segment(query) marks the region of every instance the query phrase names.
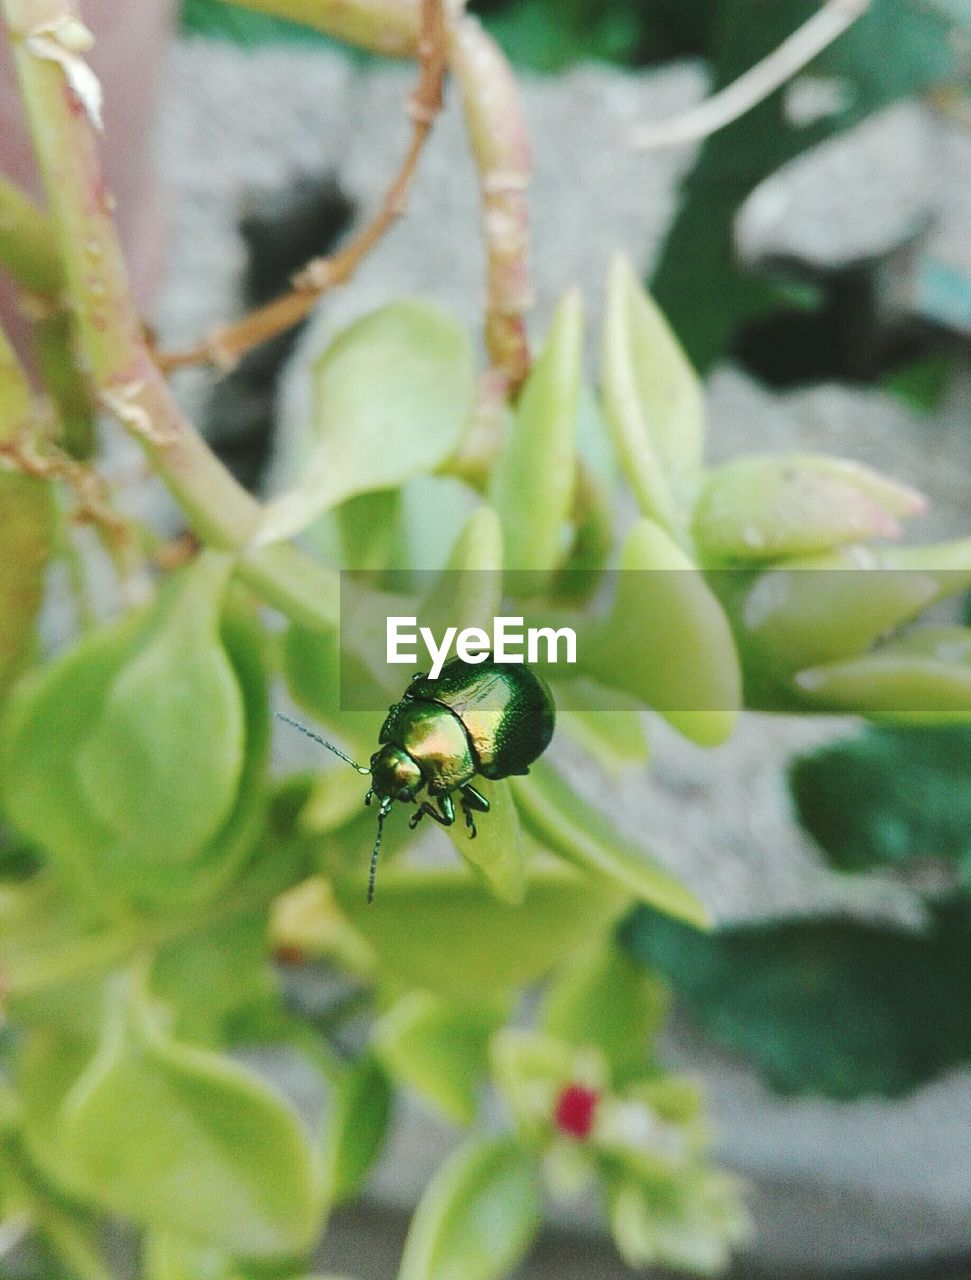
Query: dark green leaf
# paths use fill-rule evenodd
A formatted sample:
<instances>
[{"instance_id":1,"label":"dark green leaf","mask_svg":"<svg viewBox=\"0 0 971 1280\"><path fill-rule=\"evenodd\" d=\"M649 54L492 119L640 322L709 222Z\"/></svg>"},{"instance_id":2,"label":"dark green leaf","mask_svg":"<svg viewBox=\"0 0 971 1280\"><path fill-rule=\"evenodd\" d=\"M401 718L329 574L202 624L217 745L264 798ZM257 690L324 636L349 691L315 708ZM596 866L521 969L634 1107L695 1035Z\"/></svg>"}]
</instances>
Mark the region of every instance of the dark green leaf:
<instances>
[{"instance_id":1,"label":"dark green leaf","mask_svg":"<svg viewBox=\"0 0 971 1280\"><path fill-rule=\"evenodd\" d=\"M870 1094L897 1096L949 1069L971 1060L971 990L967 977L971 963L971 899L955 898L932 907L932 926L926 934L905 933L887 926L837 919L818 919L732 926L705 935L642 907L622 927L622 941L635 958L668 977L702 1030L719 1044L746 1056L774 1087L786 1092L812 1092L844 1100Z\"/></svg>"},{"instance_id":2,"label":"dark green leaf","mask_svg":"<svg viewBox=\"0 0 971 1280\"><path fill-rule=\"evenodd\" d=\"M325 1197L329 1203L338 1203L355 1196L383 1147L392 1115L393 1093L387 1076L380 1064L371 1056L364 1056L350 1066L338 1085L324 1140L324 1175Z\"/></svg>"},{"instance_id":3,"label":"dark green leaf","mask_svg":"<svg viewBox=\"0 0 971 1280\"><path fill-rule=\"evenodd\" d=\"M800 821L842 871L859 871L886 864L902 864L922 859L953 858L971 875L971 729L956 727L945 729L870 729L853 739L827 746L794 761L790 769L790 782Z\"/></svg>"}]
</instances>

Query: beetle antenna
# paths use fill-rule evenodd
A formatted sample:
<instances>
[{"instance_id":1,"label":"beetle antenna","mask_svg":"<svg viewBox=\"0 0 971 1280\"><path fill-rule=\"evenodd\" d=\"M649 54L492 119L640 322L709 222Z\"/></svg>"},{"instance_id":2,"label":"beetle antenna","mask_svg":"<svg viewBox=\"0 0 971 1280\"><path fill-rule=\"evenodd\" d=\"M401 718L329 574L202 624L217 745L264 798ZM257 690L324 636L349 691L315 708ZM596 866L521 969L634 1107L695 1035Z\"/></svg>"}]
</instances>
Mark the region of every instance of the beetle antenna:
<instances>
[{"instance_id":1,"label":"beetle antenna","mask_svg":"<svg viewBox=\"0 0 971 1280\"><path fill-rule=\"evenodd\" d=\"M378 858L382 837L384 819L390 811L391 801L386 798L382 802L378 811L377 831L372 853L370 868L367 899L369 906L373 901L374 897Z\"/></svg>"},{"instance_id":2,"label":"beetle antenna","mask_svg":"<svg viewBox=\"0 0 971 1280\"><path fill-rule=\"evenodd\" d=\"M369 776L371 771L361 766L337 747L306 726L282 712L276 712L278 717L329 750L354 768L362 775Z\"/></svg>"}]
</instances>

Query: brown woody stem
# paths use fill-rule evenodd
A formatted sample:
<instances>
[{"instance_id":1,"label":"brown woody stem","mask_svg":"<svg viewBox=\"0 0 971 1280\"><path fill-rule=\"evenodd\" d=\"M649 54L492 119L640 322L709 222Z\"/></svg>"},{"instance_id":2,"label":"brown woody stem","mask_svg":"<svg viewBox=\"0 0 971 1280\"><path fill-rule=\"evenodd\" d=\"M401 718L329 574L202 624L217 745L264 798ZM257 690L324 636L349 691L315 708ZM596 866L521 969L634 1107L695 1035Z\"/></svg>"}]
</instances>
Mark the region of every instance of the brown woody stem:
<instances>
[{"instance_id":1,"label":"brown woody stem","mask_svg":"<svg viewBox=\"0 0 971 1280\"><path fill-rule=\"evenodd\" d=\"M157 360L165 372L200 363L211 363L229 369L251 348L305 319L325 291L348 282L366 256L404 211L408 192L427 136L441 107L446 60L446 37L443 0L421 0L420 28L417 37L417 54L420 65L419 82L407 106L413 122L412 139L401 167L387 191L379 212L355 239L338 253L311 261L294 279L292 291L244 316L239 322L218 328L204 341L180 351L158 353Z\"/></svg>"},{"instance_id":2,"label":"brown woody stem","mask_svg":"<svg viewBox=\"0 0 971 1280\"><path fill-rule=\"evenodd\" d=\"M518 390L530 365L524 316L533 301L528 262L529 224L527 190L531 175L529 138L514 77L502 51L474 19L461 16L461 5L453 2L442 19L447 29L447 54L450 67L460 86L472 152L480 177L488 273L485 331L494 376L507 395ZM161 354L160 360L167 370L206 362L228 367L254 345L302 320L325 289L345 282L363 257L396 217L423 141L417 129L410 153L378 217L355 244L300 276L295 291L184 350ZM361 48L392 56L416 56L422 43L428 56L428 39L420 35L429 17L420 0L221 0L259 12L309 26Z\"/></svg>"}]
</instances>

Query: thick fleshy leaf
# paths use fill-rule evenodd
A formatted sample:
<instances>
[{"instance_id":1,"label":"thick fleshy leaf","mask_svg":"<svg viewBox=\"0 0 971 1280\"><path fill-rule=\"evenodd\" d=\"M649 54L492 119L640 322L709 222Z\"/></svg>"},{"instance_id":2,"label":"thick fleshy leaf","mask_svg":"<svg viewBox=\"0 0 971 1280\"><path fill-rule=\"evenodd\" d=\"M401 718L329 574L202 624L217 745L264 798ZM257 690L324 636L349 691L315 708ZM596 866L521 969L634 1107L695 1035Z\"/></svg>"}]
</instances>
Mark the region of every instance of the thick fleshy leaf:
<instances>
[{"instance_id":1,"label":"thick fleshy leaf","mask_svg":"<svg viewBox=\"0 0 971 1280\"><path fill-rule=\"evenodd\" d=\"M137 943L136 933L129 923L106 925L99 913L79 903L70 880L62 881L50 867L24 882L0 885L0 971L3 975L6 1015L17 1028L43 1027L79 1037L94 1035L102 1020L105 976Z\"/></svg>"},{"instance_id":2,"label":"thick fleshy leaf","mask_svg":"<svg viewBox=\"0 0 971 1280\"><path fill-rule=\"evenodd\" d=\"M751 1234L751 1222L739 1195L738 1184L726 1174L701 1167L690 1171L676 1187L659 1189L637 1179L618 1177L610 1181L607 1201L611 1230L619 1252L629 1266L636 1268L662 1266L705 1275L723 1271L731 1259L731 1247L746 1240Z\"/></svg>"},{"instance_id":3,"label":"thick fleshy leaf","mask_svg":"<svg viewBox=\"0 0 971 1280\"><path fill-rule=\"evenodd\" d=\"M460 814L447 832L455 848L497 898L513 905L520 905L525 893L525 847L518 814L507 779L491 782L476 777L475 786L489 802L490 810L487 814L476 815L476 837L472 839Z\"/></svg>"},{"instance_id":4,"label":"thick fleshy leaf","mask_svg":"<svg viewBox=\"0 0 971 1280\"><path fill-rule=\"evenodd\" d=\"M655 863L647 853L627 843L600 813L584 802L552 766L541 760L532 765L529 776L510 780L514 797L526 830L545 847L597 877L606 879L644 902L698 927L707 927L709 915L696 897L670 873Z\"/></svg>"},{"instance_id":5,"label":"thick fleshy leaf","mask_svg":"<svg viewBox=\"0 0 971 1280\"><path fill-rule=\"evenodd\" d=\"M789 675L811 664L860 656L881 636L917 616L938 594L938 585L933 575L872 569L816 567L810 560L768 569L743 589L735 609L736 637L745 656L746 675L752 666L764 665L774 673ZM734 571L726 570L713 573L715 590L724 575L736 576Z\"/></svg>"},{"instance_id":6,"label":"thick fleshy leaf","mask_svg":"<svg viewBox=\"0 0 971 1280\"><path fill-rule=\"evenodd\" d=\"M499 612L502 588L503 545L500 521L494 509L484 504L476 508L464 527L451 552L448 562L424 601L421 611L423 624L429 626L437 637L449 626L456 626L460 630L474 626L491 633L494 618Z\"/></svg>"},{"instance_id":7,"label":"thick fleshy leaf","mask_svg":"<svg viewBox=\"0 0 971 1280\"><path fill-rule=\"evenodd\" d=\"M349 656L341 653L338 634L315 631L292 623L282 638L282 657L284 672L290 694L298 704L331 729L337 736L336 745L365 763L376 746L376 717L373 711L342 710L340 693L342 673L348 679L348 673L343 666ZM381 706L383 696L378 685L359 663L354 663L352 677L359 687L373 696L375 706ZM323 763L323 749L314 748L315 755L308 740L308 759Z\"/></svg>"},{"instance_id":8,"label":"thick fleshy leaf","mask_svg":"<svg viewBox=\"0 0 971 1280\"><path fill-rule=\"evenodd\" d=\"M203 1247L183 1237L157 1232L148 1232L142 1247L143 1280L244 1280L243 1272L234 1260L218 1249Z\"/></svg>"},{"instance_id":9,"label":"thick fleshy leaf","mask_svg":"<svg viewBox=\"0 0 971 1280\"><path fill-rule=\"evenodd\" d=\"M391 1075L400 1083L416 1090L460 1124L471 1124L476 1114L479 1088L488 1071L488 1042L508 1013L507 1000L497 998L489 1002L452 1002L425 991L414 991L402 997L379 1020L373 1032L373 1049Z\"/></svg>"},{"instance_id":10,"label":"thick fleshy leaf","mask_svg":"<svg viewBox=\"0 0 971 1280\"><path fill-rule=\"evenodd\" d=\"M574 598L578 589L585 600L596 587L599 574L609 561L614 539L615 494L618 472L617 462L602 411L595 395L586 383L581 382L577 405L576 436L578 460L575 497L573 507L573 540L560 575L553 581L553 595L564 601Z\"/></svg>"},{"instance_id":11,"label":"thick fleshy leaf","mask_svg":"<svg viewBox=\"0 0 971 1280\"><path fill-rule=\"evenodd\" d=\"M276 992L268 961L266 938L267 923L265 913L260 911L234 916L231 920L207 927L204 931L182 938L160 950L151 974L152 994L167 1006L172 1016L171 1031L181 1040L198 1046L219 1047L227 1044L232 1020L242 1011L258 1006L268 1006L275 1000Z\"/></svg>"},{"instance_id":12,"label":"thick fleshy leaf","mask_svg":"<svg viewBox=\"0 0 971 1280\"><path fill-rule=\"evenodd\" d=\"M971 884L971 728L957 727L946 729L869 729L852 739L827 745L797 759L789 767L789 781L800 822L825 851L831 862L841 870L856 872L883 866L904 866L929 859L952 859L961 869L965 883Z\"/></svg>"},{"instance_id":13,"label":"thick fleshy leaf","mask_svg":"<svg viewBox=\"0 0 971 1280\"><path fill-rule=\"evenodd\" d=\"M603 393L605 413L622 463L642 513L670 529L680 523L682 502L690 496L700 467L704 438L704 408L699 380L661 312L636 279L626 258L617 254L611 265L607 290L603 358Z\"/></svg>"},{"instance_id":14,"label":"thick fleshy leaf","mask_svg":"<svg viewBox=\"0 0 971 1280\"><path fill-rule=\"evenodd\" d=\"M16 826L55 858L78 868L106 902L123 897L155 907L214 891L216 866L228 876L245 852L245 821L231 831L223 830L236 804L247 751L246 705L241 685L219 630L220 599L233 561L208 552L171 584L156 606L137 617L98 631L21 686L4 722L0 753L4 805ZM227 836L227 862L208 856L210 843L222 832ZM254 753L265 750L265 727L254 726ZM64 705L72 706L72 717L64 719ZM256 688L251 672L246 685Z\"/></svg>"},{"instance_id":15,"label":"thick fleshy leaf","mask_svg":"<svg viewBox=\"0 0 971 1280\"><path fill-rule=\"evenodd\" d=\"M571 680L563 700L567 705L558 705L557 728L579 744L608 772L616 774L634 765L643 765L648 760L649 750L641 712L632 698L630 707L617 707L617 693L605 691L588 680ZM560 702L557 683L553 687L554 697Z\"/></svg>"},{"instance_id":16,"label":"thick fleshy leaf","mask_svg":"<svg viewBox=\"0 0 971 1280\"><path fill-rule=\"evenodd\" d=\"M366 902L367 858L362 858L361 875L339 881L335 887L341 907L376 952L387 977L451 997L480 999L485 995L520 987L539 978L584 941L606 929L629 901L629 896L608 883L553 866L530 868L524 904L515 908L499 902L467 871L386 868L379 877L373 905Z\"/></svg>"},{"instance_id":17,"label":"thick fleshy leaf","mask_svg":"<svg viewBox=\"0 0 971 1280\"><path fill-rule=\"evenodd\" d=\"M558 307L546 345L532 369L519 397L514 423L508 433L492 479L491 498L501 522L507 569L529 571L519 578L513 573L508 580L516 595L541 591L565 551L564 529L572 507L576 477L576 434L582 348L582 306L578 290L569 290Z\"/></svg>"},{"instance_id":18,"label":"thick fleshy leaf","mask_svg":"<svg viewBox=\"0 0 971 1280\"><path fill-rule=\"evenodd\" d=\"M922 514L926 504L920 494L856 462L822 455L797 455L777 457L757 456L722 465L707 476L694 511L693 531L704 561L765 561L827 550L839 544L872 538L893 538L899 534L898 519Z\"/></svg>"},{"instance_id":19,"label":"thick fleshy leaf","mask_svg":"<svg viewBox=\"0 0 971 1280\"><path fill-rule=\"evenodd\" d=\"M241 1256L270 1257L308 1248L318 1228L320 1200L315 1162L294 1111L258 1077L223 1056L189 1048L167 1038L146 1015L127 1011L110 1019L94 1057L49 1035L35 1034L20 1065L25 1104L25 1141L42 1170L76 1197L156 1230L184 1234Z\"/></svg>"},{"instance_id":20,"label":"thick fleshy leaf","mask_svg":"<svg viewBox=\"0 0 971 1280\"><path fill-rule=\"evenodd\" d=\"M457 1151L437 1172L425 1192L412 1219L397 1280L500 1280L523 1258L540 1227L542 1203L539 1166L536 1158L509 1141L475 1142Z\"/></svg>"},{"instance_id":21,"label":"thick fleshy leaf","mask_svg":"<svg viewBox=\"0 0 971 1280\"><path fill-rule=\"evenodd\" d=\"M603 1053L610 1066L613 1082L619 1085L651 1074L654 1061L652 1040L663 1023L669 1004L667 990L662 984L639 969L611 943L598 943L567 964L554 978L546 994L540 1016L540 1025L548 1034L576 1046L594 1046Z\"/></svg>"},{"instance_id":22,"label":"thick fleshy leaf","mask_svg":"<svg viewBox=\"0 0 971 1280\"><path fill-rule=\"evenodd\" d=\"M853 712L889 722L932 725L971 721L971 628L950 627L934 628L924 627L852 661L815 666L796 674L795 684L800 694L818 707Z\"/></svg>"},{"instance_id":23,"label":"thick fleshy leaf","mask_svg":"<svg viewBox=\"0 0 971 1280\"><path fill-rule=\"evenodd\" d=\"M374 1057L366 1054L349 1066L337 1086L333 1106L324 1137L324 1177L325 1199L330 1205L342 1202L357 1194L384 1145L392 1115L393 1095L387 1074Z\"/></svg>"},{"instance_id":24,"label":"thick fleshy leaf","mask_svg":"<svg viewBox=\"0 0 971 1280\"><path fill-rule=\"evenodd\" d=\"M578 658L584 673L606 685L625 691L658 712L685 736L703 745L716 745L730 737L741 702L741 672L735 644L724 610L699 570L661 527L651 520L642 519L633 527L621 552L616 598L607 619L592 623L578 641Z\"/></svg>"},{"instance_id":25,"label":"thick fleshy leaf","mask_svg":"<svg viewBox=\"0 0 971 1280\"><path fill-rule=\"evenodd\" d=\"M315 418L300 477L294 488L270 502L255 545L271 543L299 532L324 513L355 494L399 487L412 476L436 470L456 448L469 419L474 389L471 349L467 334L456 322L432 305L417 301L401 301L371 312L338 335L314 367Z\"/></svg>"},{"instance_id":26,"label":"thick fleshy leaf","mask_svg":"<svg viewBox=\"0 0 971 1280\"><path fill-rule=\"evenodd\" d=\"M888 926L835 918L779 921L731 926L703 935L646 909L635 913L622 928L621 940L636 960L663 974L686 1004L695 1023L715 1041L753 1062L773 1086L786 1092L821 1093L838 1099L905 1093L942 1072L971 1061L971 996L967 979L971 959L971 901L964 895L931 905L931 926L927 932L909 933Z\"/></svg>"},{"instance_id":27,"label":"thick fleshy leaf","mask_svg":"<svg viewBox=\"0 0 971 1280\"><path fill-rule=\"evenodd\" d=\"M878 549L880 567L892 570L914 571L932 578L937 583L938 591L937 599L942 599L971 589L971 537L942 543L903 547L892 546Z\"/></svg>"}]
</instances>

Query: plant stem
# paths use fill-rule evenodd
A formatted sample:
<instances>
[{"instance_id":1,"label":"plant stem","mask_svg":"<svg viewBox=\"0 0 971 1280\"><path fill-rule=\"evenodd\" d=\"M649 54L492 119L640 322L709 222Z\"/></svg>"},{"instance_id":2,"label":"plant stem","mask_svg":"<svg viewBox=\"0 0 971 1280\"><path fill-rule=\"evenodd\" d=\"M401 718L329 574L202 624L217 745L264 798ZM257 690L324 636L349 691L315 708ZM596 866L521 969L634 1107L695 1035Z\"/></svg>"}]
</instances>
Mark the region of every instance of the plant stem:
<instances>
[{"instance_id":1,"label":"plant stem","mask_svg":"<svg viewBox=\"0 0 971 1280\"><path fill-rule=\"evenodd\" d=\"M63 279L60 263L53 247L53 234L49 219L23 191L10 180L0 177L0 262L18 284L28 291L50 298L56 297L62 289Z\"/></svg>"},{"instance_id":2,"label":"plant stem","mask_svg":"<svg viewBox=\"0 0 971 1280\"><path fill-rule=\"evenodd\" d=\"M528 372L530 361L524 317L533 300L528 260L529 236L529 211L527 192L531 177L531 161L529 137L514 76L500 48L475 19L467 18L451 31L450 66L460 86L471 148L479 173L483 205L484 234L488 253L488 296L485 321L486 341L494 369L503 375L511 393L517 392Z\"/></svg>"},{"instance_id":3,"label":"plant stem","mask_svg":"<svg viewBox=\"0 0 971 1280\"><path fill-rule=\"evenodd\" d=\"M408 192L427 136L442 106L442 92L446 61L446 48L443 0L421 0L421 28L416 47L421 68L419 82L407 108L414 122L411 143L400 170L389 187L378 214L347 247L327 257L314 259L298 274L289 293L253 311L234 324L218 328L204 341L181 351L158 354L157 360L164 371L206 362L231 369L248 350L305 319L325 291L348 282L367 255L404 211Z\"/></svg>"},{"instance_id":4,"label":"plant stem","mask_svg":"<svg viewBox=\"0 0 971 1280\"><path fill-rule=\"evenodd\" d=\"M100 399L141 443L156 470L176 498L198 536L214 547L241 552L240 572L271 604L317 628L331 628L336 623L338 590L336 575L288 547L245 554L261 520L261 505L238 484L183 415L148 350L112 218L113 201L102 177L92 126L58 62L32 47L30 36L49 23L80 23L76 0L3 0L22 94L49 203L70 299L76 315L79 337Z\"/></svg>"},{"instance_id":5,"label":"plant stem","mask_svg":"<svg viewBox=\"0 0 971 1280\"><path fill-rule=\"evenodd\" d=\"M54 532L54 510L50 485L0 467L0 664L0 698L28 661L35 647L36 624L42 603L45 567L51 555ZM33 408L30 387L4 332L0 329L0 465L4 448L32 420Z\"/></svg>"},{"instance_id":6,"label":"plant stem","mask_svg":"<svg viewBox=\"0 0 971 1280\"><path fill-rule=\"evenodd\" d=\"M23 291L21 306L33 323L34 346L40 378L58 408L64 446L76 458L90 458L95 445L95 407L88 382L74 359L72 321L63 296L64 282L61 265L54 247L54 233L49 218L21 189L8 180L0 178L0 263Z\"/></svg>"},{"instance_id":7,"label":"plant stem","mask_svg":"<svg viewBox=\"0 0 971 1280\"><path fill-rule=\"evenodd\" d=\"M768 55L729 85L693 108L669 119L643 126L632 137L633 146L645 150L684 145L700 141L730 124L753 108L797 74L867 11L871 0L828 0L819 10Z\"/></svg>"},{"instance_id":8,"label":"plant stem","mask_svg":"<svg viewBox=\"0 0 971 1280\"><path fill-rule=\"evenodd\" d=\"M473 18L463 18L460 4L451 3L448 18L448 64L459 83L473 157L479 173L483 207L483 234L486 245L488 282L485 334L495 383L505 395L517 391L528 372L530 360L523 317L533 301L528 259L529 219L527 191L531 176L529 137L514 76L500 48ZM416 56L422 27L421 0L237 0L243 8L306 25L363 49L391 56ZM168 368L207 361L231 361L259 340L302 319L320 294L314 292L308 298L296 292L234 326L227 326L191 348L162 358ZM325 262L324 287L343 282L338 269L341 255Z\"/></svg>"}]
</instances>

